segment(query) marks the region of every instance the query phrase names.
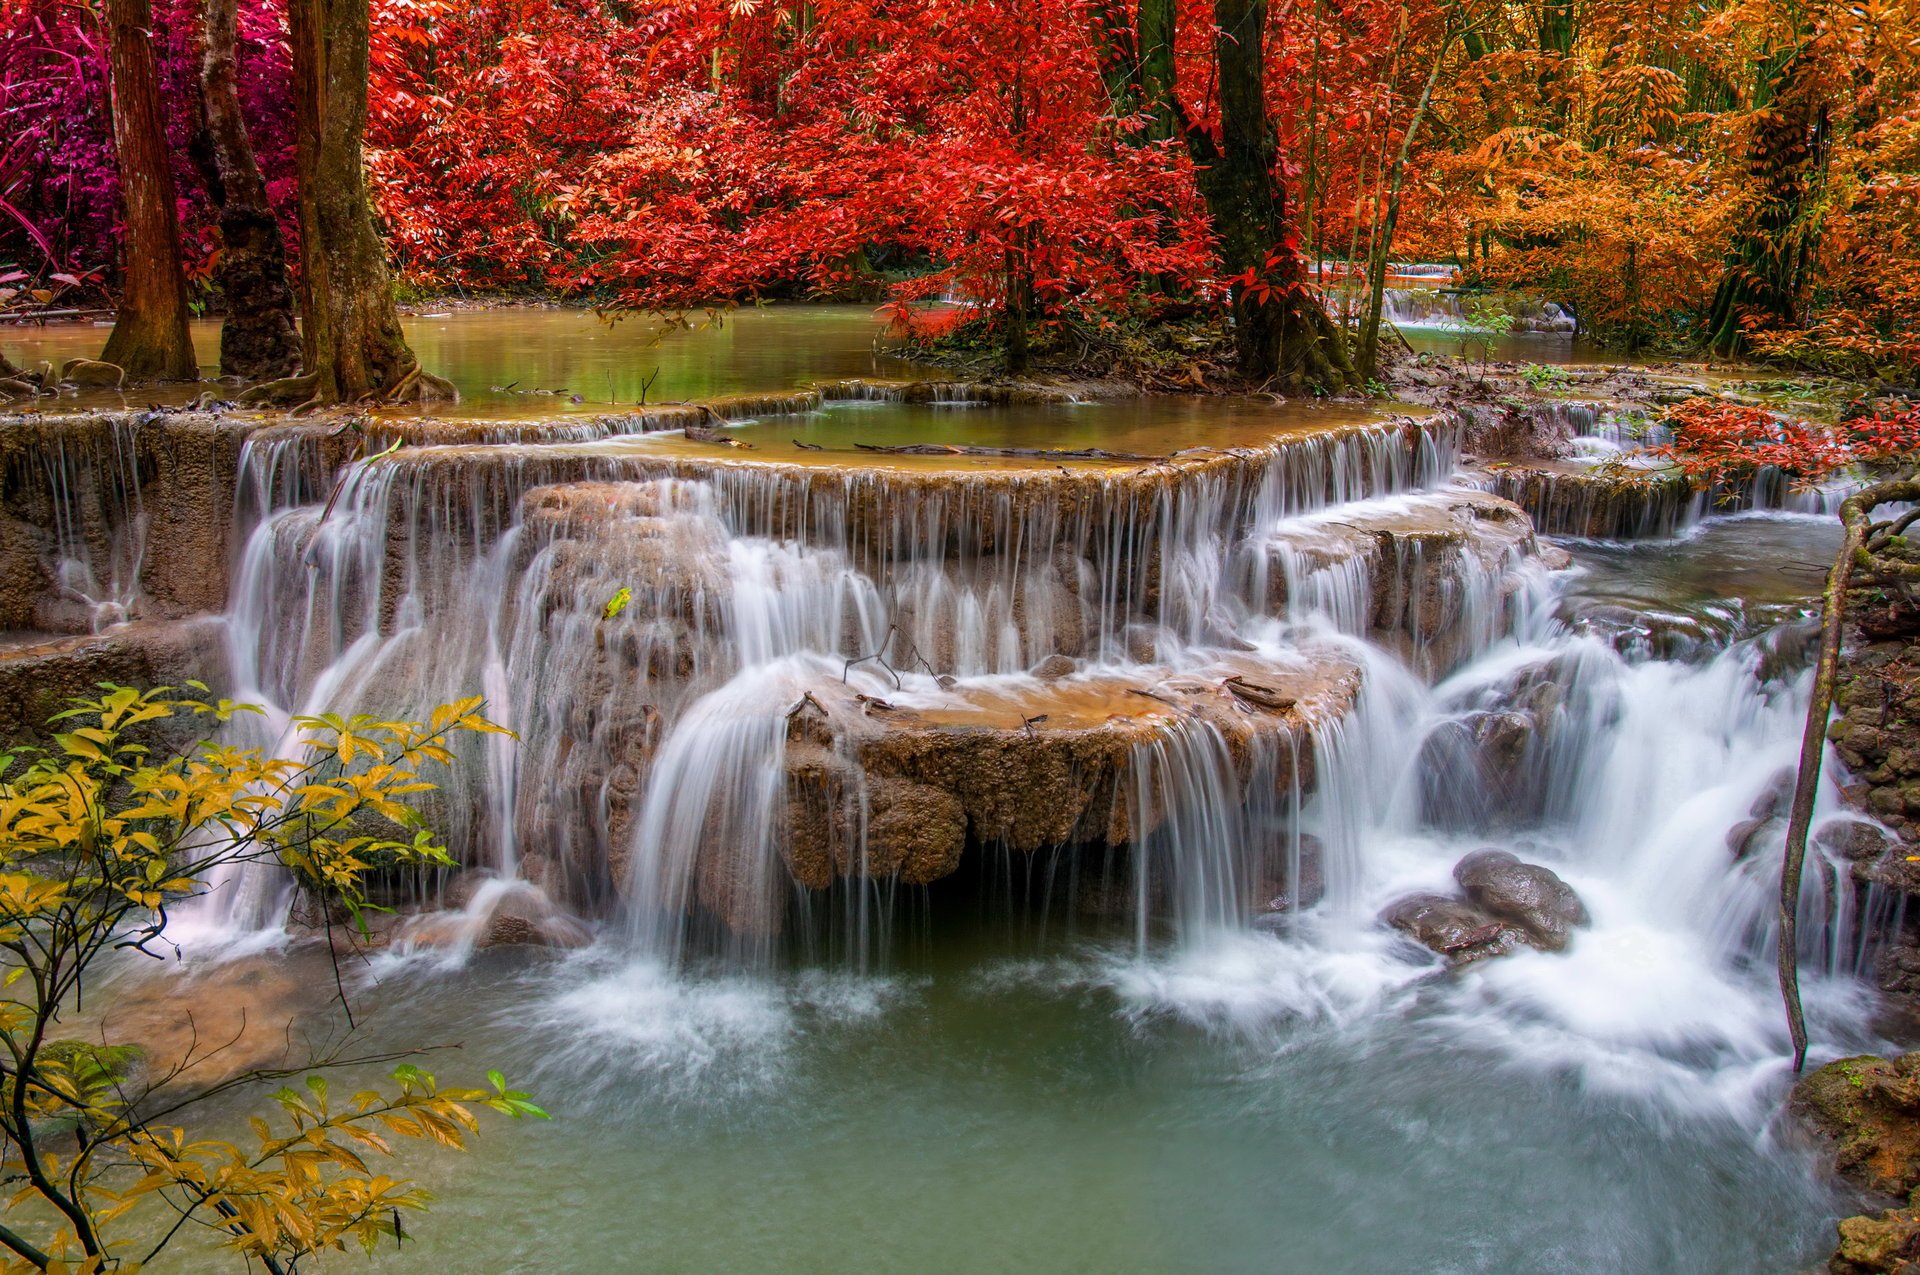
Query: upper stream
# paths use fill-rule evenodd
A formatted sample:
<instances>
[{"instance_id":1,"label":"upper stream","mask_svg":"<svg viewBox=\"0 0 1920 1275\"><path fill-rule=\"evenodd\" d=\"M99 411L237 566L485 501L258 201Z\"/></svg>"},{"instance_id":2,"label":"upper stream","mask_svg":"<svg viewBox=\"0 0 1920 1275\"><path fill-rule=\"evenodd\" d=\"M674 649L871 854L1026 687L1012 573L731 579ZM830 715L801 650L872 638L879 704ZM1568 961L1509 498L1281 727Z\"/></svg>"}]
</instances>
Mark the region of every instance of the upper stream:
<instances>
[{"instance_id":1,"label":"upper stream","mask_svg":"<svg viewBox=\"0 0 1920 1275\"><path fill-rule=\"evenodd\" d=\"M428 911L349 973L366 1049L461 1042L428 1065L448 1081L499 1066L555 1113L553 1123L488 1129L470 1155L425 1161L440 1203L381 1269L450 1271L1792 1272L1820 1255L1843 1203L1770 1124L1790 1071L1772 960L1777 834L1737 861L1725 837L1796 755L1808 684L1800 649L1832 520L1771 512L1695 521L1657 543L1574 542L1568 565L1515 507L1460 482L1458 423L1336 407L1209 402L978 404L848 401L728 426L746 448L602 431L472 434L350 467L335 494L313 428L263 429L239 456L225 639L232 695L270 706L254 742L273 747L289 713L326 708L408 714L474 692L519 738L471 746L433 814L471 871L410 887ZM262 872L228 879L183 925L187 972L167 975L172 1005L247 995L263 1020L338 1032L323 952L284 939L288 885ZM1409 892L1451 889L1455 861L1491 844L1558 871L1592 913L1565 953L1521 950L1454 971L1376 918ZM754 312L659 345L656 399L785 391L799 382L913 375L873 354L864 311ZM549 340L560 317L474 314L414 328L422 359L468 386L519 383L630 403L646 349ZM1817 861L1803 902L1807 1001L1816 1059L1872 1045L1858 901ZM949 443L1153 455L1079 459L866 453L865 445ZM504 322L526 343L499 360L460 352ZM506 920L563 948L486 945ZM474 416L511 413L518 397L471 393Z\"/></svg>"}]
</instances>

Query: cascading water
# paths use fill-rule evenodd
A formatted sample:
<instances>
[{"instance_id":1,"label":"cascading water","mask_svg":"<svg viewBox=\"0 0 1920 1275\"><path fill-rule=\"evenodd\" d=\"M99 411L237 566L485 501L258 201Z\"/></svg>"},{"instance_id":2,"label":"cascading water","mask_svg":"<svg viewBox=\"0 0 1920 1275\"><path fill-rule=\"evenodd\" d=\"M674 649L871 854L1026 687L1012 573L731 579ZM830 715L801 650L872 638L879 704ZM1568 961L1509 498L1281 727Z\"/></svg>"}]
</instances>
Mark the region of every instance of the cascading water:
<instances>
[{"instance_id":1,"label":"cascading water","mask_svg":"<svg viewBox=\"0 0 1920 1275\"><path fill-rule=\"evenodd\" d=\"M819 942L810 892L845 878L847 951L886 946L865 876L912 871L917 811L958 809L974 855L989 852L992 801L930 760L990 704L1016 706L995 741L1014 761L1068 729L1115 732L1111 817L1094 807L1058 826L1130 856L1127 938L1095 976L1138 1014L1232 1023L1422 1013L1512 1041L1516 1058L1573 1060L1622 1084L1752 1091L1781 1052L1770 974L1767 856L1732 861L1724 832L1796 746L1804 679L1761 672L1752 642L1686 665L1626 655L1555 616L1563 582L1534 561L1531 527L1510 506L1450 485L1455 443L1445 430L1392 428L1321 434L1169 471L997 471L978 477L682 463L600 442L420 448L350 470L338 493L326 493L288 442L266 443L248 462L236 523L246 531L228 622L238 694L273 706L255 742L283 747L291 715L320 708L417 712L480 687L518 738L475 752L435 810L464 862L492 880L453 899L470 919L459 942L483 941L488 909L563 909L608 919L602 949L632 951L663 979L694 965L763 972ZM1397 896L1450 888L1454 862L1489 843L1555 869L1587 900L1594 922L1563 955L1522 951L1453 981L1376 918ZM1859 947L1846 918L1809 914L1813 1022L1829 1048L1851 1038ZM258 874L219 885L206 920L233 933L281 925L287 887ZM1352 667L1358 696L1276 728L1261 713L1291 712L1301 682ZM1582 990L1599 984L1650 1012L1619 1018ZM795 829L822 818L817 867ZM1089 792L1108 782L1089 755L1075 757ZM817 811L797 797L807 783L830 797Z\"/></svg>"},{"instance_id":2,"label":"cascading water","mask_svg":"<svg viewBox=\"0 0 1920 1275\"><path fill-rule=\"evenodd\" d=\"M678 1235L671 1182L715 1199L754 1189L784 1230L808 1212L861 1219L861 1254L907 1252L893 1216L927 1220L889 1181L914 1179L888 1145L954 1149L942 1214L1018 1217L1040 1268L1189 1269L1216 1244L1256 1268L1282 1251L1340 1270L1360 1234L1396 1269L1759 1269L1800 1245L1825 1206L1796 1162L1782 1158L1757 1221L1735 1207L1672 1260L1617 1232L1538 1237L1552 1189L1684 1232L1671 1197L1713 1156L1745 1156L1729 1177L1754 1181L1754 1140L1783 1078L1786 1046L1771 963L1778 828L1727 842L1796 751L1807 681L1760 611L1685 646L1622 637L1656 602L1618 599L1618 578L1653 575L1625 546L1579 546L1567 572L1512 504L1456 483L1457 434L1443 421L1322 428L1145 463L768 453L820 421L798 416L738 433L763 448L722 451L594 420L551 430L425 428L398 454L333 472L345 444L301 425L258 431L238 459L225 694L268 706L243 742L285 749L301 712L412 714L477 691L514 737L471 741L429 811L463 870L391 885L398 918L363 994L404 1014L404 1038L471 1039L585 1120L544 1170L571 1192L645 1192L656 1225L712 1267L765 1265L779 1241ZM1486 846L1557 871L1591 914L1563 952L1524 948L1456 968L1380 920L1409 894L1454 894L1456 863ZM1874 1043L1866 1032L1867 915L1816 851L1803 900L1803 953L1816 1057ZM1030 1213L1063 1183L1152 1202L1203 1189L1238 1203L1184 1254L1135 1252L1125 1236L1083 1226L1066 1255ZM257 946L295 927L288 881L259 870L221 880L182 933L196 951ZM1561 422L1597 458L1637 428L1570 401ZM1463 1235L1450 1210L1469 1177L1500 1222ZM872 396L860 417L889 422L891 389L850 382L816 397ZM1358 1206L1389 1175L1408 1217ZM487 949L527 941L576 950L536 960ZM492 1174L449 1207L499 1207ZM806 1165L806 1189L770 1179L776 1164ZM595 1260L631 1265L625 1234ZM1073 1114L1126 1123L1122 1142ZM1704 531L1660 551L1707 552ZM1792 514L1751 524L1785 536ZM937 1268L934 1240L908 1255Z\"/></svg>"}]
</instances>

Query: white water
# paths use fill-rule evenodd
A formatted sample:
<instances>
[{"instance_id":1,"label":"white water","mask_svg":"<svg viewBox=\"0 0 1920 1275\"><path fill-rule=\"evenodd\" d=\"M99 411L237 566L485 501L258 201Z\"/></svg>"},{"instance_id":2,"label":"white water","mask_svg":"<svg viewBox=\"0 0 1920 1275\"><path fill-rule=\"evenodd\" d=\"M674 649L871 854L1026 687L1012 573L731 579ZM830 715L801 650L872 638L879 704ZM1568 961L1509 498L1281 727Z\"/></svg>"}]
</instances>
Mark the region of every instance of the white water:
<instances>
[{"instance_id":1,"label":"white water","mask_svg":"<svg viewBox=\"0 0 1920 1275\"><path fill-rule=\"evenodd\" d=\"M272 706L256 742L283 747L290 715L323 708L416 711L479 687L519 741L474 749L439 815L466 861L497 878L469 894L456 939L385 958L384 975L466 961L494 906L530 889L599 923L600 946L569 964L541 1014L647 1072L688 1084L797 1027L777 966L804 934L779 934L796 892L780 856L789 713L811 687L837 681L908 706L940 702L934 671L974 688L1038 689L1027 668L1061 651L1083 661L1074 679L1205 665L1227 652L1288 667L1311 642L1336 642L1365 670L1357 710L1317 731L1318 789L1301 803L1287 750L1268 739L1245 779L1211 726L1184 721L1133 754L1131 799L1144 812L1155 789L1172 797L1146 848L1125 932L997 975L1038 988L1097 988L1129 1022L1176 1021L1238 1036L1315 1030L1363 1044L1394 1023L1490 1052L1507 1065L1686 1110L1756 1119L1782 1078L1786 1043L1771 972L1771 861L1732 864L1723 835L1797 746L1804 682L1761 684L1751 648L1699 663L1631 661L1553 620L1554 581L1512 543L1429 560L1417 541L1367 555L1318 552L1337 530L1444 507L1450 444L1379 433L1340 447L1283 448L1245 477L1100 488L1069 503L994 488L825 485L745 470L694 482L621 467L567 474L605 484L541 488L560 475L474 448L471 473L437 461L359 467L324 520L312 483L257 481L229 623L238 697ZM1584 898L1594 919L1563 955L1523 951L1454 975L1375 920L1380 908L1412 890L1449 890L1453 863L1489 843L1555 868ZM1852 922L1824 916L1817 870L1807 892L1808 999L1817 1056L1864 1044L1857 951L1822 941ZM1485 785L1450 747L1479 715L1511 710L1516 682L1557 688L1526 748L1518 791ZM1250 847L1280 841L1297 881L1305 835L1322 846L1325 898L1259 932L1249 925ZM259 872L222 882L195 923L203 934L260 942L285 922L286 884ZM870 934L900 921L888 887L849 889L833 924ZM1452 621L1429 633L1402 600L1432 587ZM879 976L847 973L847 986L892 1003ZM549 515L521 497L535 487L568 495ZM886 648L895 671L849 661ZM1129 642L1144 631L1156 653L1142 665ZM617 617L603 613L618 588L633 598Z\"/></svg>"}]
</instances>

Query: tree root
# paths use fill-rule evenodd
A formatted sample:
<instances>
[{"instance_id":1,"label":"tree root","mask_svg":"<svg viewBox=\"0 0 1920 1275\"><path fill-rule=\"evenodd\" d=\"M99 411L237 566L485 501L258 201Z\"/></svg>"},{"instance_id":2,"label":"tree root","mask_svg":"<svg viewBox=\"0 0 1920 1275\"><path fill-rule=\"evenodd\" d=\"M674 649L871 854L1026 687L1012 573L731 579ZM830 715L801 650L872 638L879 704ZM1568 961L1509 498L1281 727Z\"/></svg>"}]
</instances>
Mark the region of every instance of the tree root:
<instances>
[{"instance_id":1,"label":"tree root","mask_svg":"<svg viewBox=\"0 0 1920 1275\"><path fill-rule=\"evenodd\" d=\"M318 373L308 372L248 387L236 401L249 406L288 406L292 416L304 415L323 407L338 405L342 401L329 396ZM357 400L361 404L374 405L425 404L437 402L459 402L459 393L451 382L425 371L415 358L389 387L372 391Z\"/></svg>"},{"instance_id":2,"label":"tree root","mask_svg":"<svg viewBox=\"0 0 1920 1275\"><path fill-rule=\"evenodd\" d=\"M235 402L248 406L291 406L297 415L318 406L319 376L315 373L306 373L260 383L243 390Z\"/></svg>"},{"instance_id":3,"label":"tree root","mask_svg":"<svg viewBox=\"0 0 1920 1275\"><path fill-rule=\"evenodd\" d=\"M459 402L459 393L450 381L425 371L417 359L412 359L408 369L385 391L369 395L365 401L392 404L412 403L421 404L436 402Z\"/></svg>"}]
</instances>

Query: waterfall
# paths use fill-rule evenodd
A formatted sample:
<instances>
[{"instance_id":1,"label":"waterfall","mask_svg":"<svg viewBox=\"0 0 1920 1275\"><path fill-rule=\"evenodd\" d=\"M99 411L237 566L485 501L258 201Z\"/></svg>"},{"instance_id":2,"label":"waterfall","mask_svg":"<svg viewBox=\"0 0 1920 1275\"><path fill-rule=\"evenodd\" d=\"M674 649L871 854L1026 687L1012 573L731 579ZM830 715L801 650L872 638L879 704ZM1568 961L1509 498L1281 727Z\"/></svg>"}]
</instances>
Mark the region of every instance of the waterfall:
<instances>
[{"instance_id":1,"label":"waterfall","mask_svg":"<svg viewBox=\"0 0 1920 1275\"><path fill-rule=\"evenodd\" d=\"M1686 665L1624 655L1555 618L1565 578L1544 570L1531 521L1504 500L1453 483L1460 434L1444 422L1341 428L1152 467L940 472L689 460L616 435L417 446L327 480L311 431L263 433L240 456L228 638L237 695L269 706L246 742L286 749L294 716L319 709L416 713L477 689L515 737L470 744L431 812L475 885L422 884L462 909L452 931L409 921L402 941L473 947L501 908L566 934L564 913L607 922L605 933L661 968L765 969L827 942L862 963L884 950L899 890L926 887L982 853L1125 874L1132 994L1205 1015L1206 961L1287 962L1285 987L1314 1013L1393 994L1425 966L1376 916L1407 891L1449 889L1455 860L1493 844L1558 870L1590 904L1595 924L1567 956L1515 954L1482 981L1483 995L1584 1031L1573 978L1632 979L1635 943L1664 952L1681 984L1719 989L1725 1013L1673 1000L1670 1030L1733 1058L1770 1050L1761 962L1770 933L1765 852L1734 863L1723 834L1794 747L1805 679L1764 675L1753 643ZM217 883L196 921L217 934L276 933L288 914L289 883L262 868ZM1809 953L1834 980L1858 967L1860 922L1809 884ZM1566 433L1603 442L1627 429L1586 404L1564 404ZM1182 961L1178 994L1141 972Z\"/></svg>"}]
</instances>

